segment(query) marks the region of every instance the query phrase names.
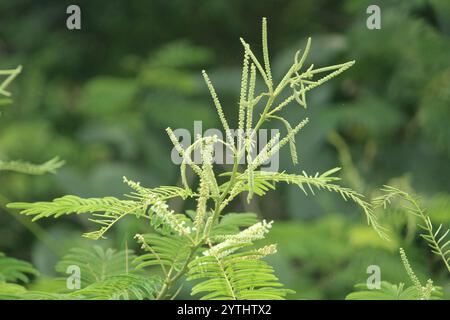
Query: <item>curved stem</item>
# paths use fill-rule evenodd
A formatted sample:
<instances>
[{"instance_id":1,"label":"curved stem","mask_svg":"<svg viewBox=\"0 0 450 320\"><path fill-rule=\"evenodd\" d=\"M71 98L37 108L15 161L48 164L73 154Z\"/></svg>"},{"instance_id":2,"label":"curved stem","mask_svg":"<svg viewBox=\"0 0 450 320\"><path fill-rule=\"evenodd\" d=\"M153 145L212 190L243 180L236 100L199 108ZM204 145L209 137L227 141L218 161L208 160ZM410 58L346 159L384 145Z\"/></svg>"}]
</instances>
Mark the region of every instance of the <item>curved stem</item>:
<instances>
[{"instance_id":1,"label":"curved stem","mask_svg":"<svg viewBox=\"0 0 450 320\"><path fill-rule=\"evenodd\" d=\"M161 289L156 298L156 300L160 300L164 298L167 294L173 284L182 276L186 273L188 265L191 261L193 257L195 252L201 244L197 244L196 246L192 247L188 256L185 261L185 262L180 270L172 277L170 276L173 272L173 265L170 269L167 275L163 285Z\"/></svg>"}]
</instances>

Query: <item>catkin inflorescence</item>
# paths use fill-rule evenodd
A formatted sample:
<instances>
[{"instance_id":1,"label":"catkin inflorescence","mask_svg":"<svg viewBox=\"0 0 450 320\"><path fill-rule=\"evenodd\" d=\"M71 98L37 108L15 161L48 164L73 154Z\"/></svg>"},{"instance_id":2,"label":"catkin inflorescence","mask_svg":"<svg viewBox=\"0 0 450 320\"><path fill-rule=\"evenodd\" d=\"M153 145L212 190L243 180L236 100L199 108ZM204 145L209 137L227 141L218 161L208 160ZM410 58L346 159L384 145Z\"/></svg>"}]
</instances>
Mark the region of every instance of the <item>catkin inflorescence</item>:
<instances>
[{"instance_id":1,"label":"catkin inflorescence","mask_svg":"<svg viewBox=\"0 0 450 320\"><path fill-rule=\"evenodd\" d=\"M228 255L233 252L237 250L238 247L236 245L242 244L251 243L256 240L264 239L264 236L268 233L272 226L273 221L267 222L264 220L257 223L244 230L237 234L233 235L225 236L223 241L217 245L213 246L208 250L204 252L204 255L210 255L215 256L220 258Z\"/></svg>"}]
</instances>

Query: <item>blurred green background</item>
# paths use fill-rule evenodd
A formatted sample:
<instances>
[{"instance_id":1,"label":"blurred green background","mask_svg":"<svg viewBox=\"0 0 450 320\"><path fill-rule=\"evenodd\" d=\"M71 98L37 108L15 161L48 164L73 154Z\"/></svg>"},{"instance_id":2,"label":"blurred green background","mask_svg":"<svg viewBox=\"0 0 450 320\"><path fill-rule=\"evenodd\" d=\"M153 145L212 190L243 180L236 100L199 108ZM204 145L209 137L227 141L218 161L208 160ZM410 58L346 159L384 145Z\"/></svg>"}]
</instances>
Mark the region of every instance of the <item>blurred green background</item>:
<instances>
[{"instance_id":1,"label":"blurred green background","mask_svg":"<svg viewBox=\"0 0 450 320\"><path fill-rule=\"evenodd\" d=\"M200 70L207 69L218 91L230 119L236 119L242 49L239 40L241 35L260 53L260 20L264 16L268 17L270 46L274 76L278 79L293 61L294 52L303 47L308 36L313 38L312 49L308 62L320 66L356 59L356 64L350 70L309 95L309 108L305 111L294 105L285 110L287 118L309 117L312 121L296 140L301 163L293 168L288 153L282 153L280 170L321 172L335 166L343 166L342 178L345 184L369 196L376 195L377 187L389 183L417 192L435 223L450 226L450 2L445 0L338 1L312 0L209 1L189 0L65 1L1 0L0 5L0 69L23 65L24 71L13 84L14 104L2 109L0 120L0 159L24 159L40 163L58 154L67 164L55 175L36 177L4 172L0 176L0 250L11 256L29 260L48 276L55 275L54 264L72 246L92 246L92 241L81 239L80 234L90 229L90 223L80 216L33 223L4 208L10 201L46 201L64 194L74 194L87 197L120 196L129 190L121 183L124 175L147 186L177 184L179 171L170 159L171 144L163 130L168 126L193 130L194 120L203 120L203 129L220 126L207 90L202 81ZM245 198L233 203L232 211L253 211L263 218L277 220L268 241L279 243L279 254L270 258L281 280L297 292L292 298L343 299L354 285L367 279L366 268L370 265L380 265L383 281L409 283L398 254L398 247L404 247L420 279L434 278L435 283L450 289L448 274L419 237L410 218L403 212L390 210L383 215L382 222L391 229L391 242L382 241L366 224L362 212L332 194L318 193L316 197L306 197L294 186L282 186L274 192L247 205ZM102 241L105 247L124 248L126 240L133 247L132 236L147 227L131 219L123 222ZM66 6L77 3L82 9L82 31L69 31L66 27ZM368 30L366 9L371 3L381 6L382 30ZM187 288L180 297L189 298Z\"/></svg>"}]
</instances>

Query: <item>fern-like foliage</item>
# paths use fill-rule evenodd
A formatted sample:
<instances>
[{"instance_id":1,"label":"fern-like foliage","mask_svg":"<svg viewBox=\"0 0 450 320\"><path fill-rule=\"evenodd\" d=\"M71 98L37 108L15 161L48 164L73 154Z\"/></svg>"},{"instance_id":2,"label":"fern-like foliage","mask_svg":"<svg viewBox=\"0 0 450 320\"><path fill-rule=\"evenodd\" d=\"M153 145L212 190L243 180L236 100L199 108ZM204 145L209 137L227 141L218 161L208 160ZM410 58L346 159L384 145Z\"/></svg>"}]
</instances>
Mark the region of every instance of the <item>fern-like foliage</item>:
<instances>
[{"instance_id":1,"label":"fern-like foliage","mask_svg":"<svg viewBox=\"0 0 450 320\"><path fill-rule=\"evenodd\" d=\"M65 162L61 160L57 157L56 157L40 165L22 161L0 161L0 171L13 171L26 174L33 175L42 175L48 173L55 173L57 169L64 165Z\"/></svg>"},{"instance_id":2,"label":"fern-like foliage","mask_svg":"<svg viewBox=\"0 0 450 320\"><path fill-rule=\"evenodd\" d=\"M238 233L242 228L250 227L258 222L257 215L253 213L229 213L220 219L219 223L214 226L211 231L211 237L220 236L224 236Z\"/></svg>"},{"instance_id":3,"label":"fern-like foliage","mask_svg":"<svg viewBox=\"0 0 450 320\"><path fill-rule=\"evenodd\" d=\"M33 216L34 220L71 214L90 214L92 222L101 225L100 229L84 235L92 239L100 239L113 226L124 217L130 215L148 220L153 233L135 236L145 253L134 260L138 269L160 267L161 281L149 280L148 285L137 288L130 279L119 274L112 277L99 277L95 272L87 271L88 281L94 282L77 293L70 293L70 297L91 298L147 298L164 299L176 296L180 280L187 276L187 280L197 282L191 291L193 295L201 294L202 299L284 299L291 291L283 287L276 276L273 269L263 258L276 252L276 244L260 248L254 247L256 241L264 239L273 222L258 221L253 214L225 214L226 207L240 194L247 193L247 200L251 201L255 194L262 196L282 182L296 185L305 193L314 194L314 189L338 193L346 200L351 200L363 210L369 223L382 237L386 237L383 228L379 225L370 205L361 194L337 184L336 169L312 176L307 174L263 173L258 169L282 148L289 144L293 163L299 162L294 138L309 122L308 117L297 123L292 123L281 114L292 102L302 106L302 112L307 106L307 93L345 71L353 65L354 61L319 68L306 64L312 41L308 39L305 49L294 56L292 65L277 84L272 77L268 46L267 21L263 18L262 29L262 58L261 63L248 43L241 39L244 53L238 115L239 132L237 141L231 133L229 123L216 90L206 71L201 72L226 135L223 140L216 136L198 137L191 146L184 148L170 128L166 130L171 141L182 158L180 173L182 187L169 186L147 188L124 177L124 181L132 190L125 200L110 197L85 199L75 196L66 196L47 202L9 204L10 208L20 209L22 214ZM280 121L286 129L286 135L276 134L259 153L254 154L254 138L259 129L266 123L273 120ZM76 251L60 264L62 271L67 264L81 264L84 270L102 270L102 259L95 259L100 255L95 248L91 253ZM229 173L216 175L214 147L218 143L232 151L233 166ZM169 207L168 200L175 198L184 199L191 198L196 202L195 210L179 213ZM192 170L199 182L194 184L187 177L187 170ZM259 92L255 91L258 78L262 79L266 87ZM200 155L201 162L194 162L190 156L198 151ZM133 290L124 292L128 280ZM246 165L242 169L241 160L246 160Z\"/></svg>"},{"instance_id":4,"label":"fern-like foliage","mask_svg":"<svg viewBox=\"0 0 450 320\"><path fill-rule=\"evenodd\" d=\"M450 239L448 236L450 232L450 229L445 229L442 224L435 228L430 218L420 204L420 200L404 191L394 187L385 185L381 190L383 194L372 201L375 208L380 207L386 208L394 199L399 198L403 201L401 205L408 213L419 219L418 227L422 230L421 237L425 240L433 253L437 255L441 259L450 274Z\"/></svg>"},{"instance_id":5,"label":"fern-like foliage","mask_svg":"<svg viewBox=\"0 0 450 320\"><path fill-rule=\"evenodd\" d=\"M160 286L160 277L147 277L130 274L124 274L122 275L112 276L107 278L100 282L96 282L80 290L73 292L69 296L77 299L88 300L153 300Z\"/></svg>"},{"instance_id":6,"label":"fern-like foliage","mask_svg":"<svg viewBox=\"0 0 450 320\"><path fill-rule=\"evenodd\" d=\"M58 292L50 292L29 290L24 287L15 284L0 282L0 299L51 300L132 300L154 299L161 286L162 278L157 276L146 276L138 274L132 263L135 256L130 250L118 251L111 249L104 249L95 245L92 250L81 248L74 248L56 265L56 270L62 274L66 274L69 266L77 266L80 271L81 288L73 290L62 289ZM14 259L14 261L4 261L10 267L6 276L7 280L15 279L28 280L23 272L35 272L28 263L18 261Z\"/></svg>"},{"instance_id":7,"label":"fern-like foliage","mask_svg":"<svg viewBox=\"0 0 450 320\"><path fill-rule=\"evenodd\" d=\"M148 253L141 255L134 260L137 269L141 269L146 267L159 265L166 276L171 273L180 271L183 266L186 262L190 254L189 245L184 239L178 236L162 236L158 234L148 234L144 235L136 235L137 242L141 244L142 249L148 252Z\"/></svg>"},{"instance_id":8,"label":"fern-like foliage","mask_svg":"<svg viewBox=\"0 0 450 320\"><path fill-rule=\"evenodd\" d=\"M4 283L0 283L0 300L91 300L153 300L160 286L161 279L157 277L147 277L131 274L123 274L109 277L100 282L96 282L82 289L67 293L58 293L39 291L29 291L25 288L16 284Z\"/></svg>"},{"instance_id":9,"label":"fern-like foliage","mask_svg":"<svg viewBox=\"0 0 450 320\"><path fill-rule=\"evenodd\" d=\"M244 250L244 248L252 245L255 240L262 239L272 225L264 221L255 224L232 236L222 236L218 235L212 238L214 242L209 242L210 248L203 252L203 256L195 258L188 266L188 280L204 280L193 287L192 294L202 294L202 299L239 300L272 299L282 299L292 290L284 289L274 274L274 269L262 259L266 256L276 252L276 245L271 245L258 249Z\"/></svg>"},{"instance_id":10,"label":"fern-like foliage","mask_svg":"<svg viewBox=\"0 0 450 320\"><path fill-rule=\"evenodd\" d=\"M60 160L58 157L56 157L42 164L33 164L28 162L22 161L4 161L0 160L0 171L13 171L26 174L33 175L40 175L48 173L55 173L57 169L64 165L64 161ZM22 70L22 66L18 66L17 68L8 70L0 70L0 76L7 76L0 84L0 96L5 96L9 98L0 99L0 106L2 105L11 103L11 98L10 100L11 93L6 90L10 83L20 74Z\"/></svg>"},{"instance_id":11,"label":"fern-like foliage","mask_svg":"<svg viewBox=\"0 0 450 320\"><path fill-rule=\"evenodd\" d=\"M274 269L262 259L266 256L276 252L276 245L270 245L259 249L245 250L243 249L252 245L254 241L262 239L271 227L271 223L263 221L255 224L234 235L228 236L215 236L209 244L210 248L203 252L203 256L198 257L188 264L188 280L204 280L193 287L192 294L202 294L202 299L239 300L272 299L282 299L292 290L284 289L274 274Z\"/></svg>"},{"instance_id":12,"label":"fern-like foliage","mask_svg":"<svg viewBox=\"0 0 450 320\"><path fill-rule=\"evenodd\" d=\"M420 299L420 293L415 286L411 286L407 287L402 283L397 285L384 281L382 281L380 285L380 289L369 289L366 284L359 284L355 285L356 291L349 294L346 297L347 300L416 300ZM431 300L437 300L441 299L442 295L442 289L439 287L433 287L433 291L430 297Z\"/></svg>"},{"instance_id":13,"label":"fern-like foliage","mask_svg":"<svg viewBox=\"0 0 450 320\"><path fill-rule=\"evenodd\" d=\"M21 214L33 216L33 221L43 218L53 217L57 218L63 215L78 214L92 214L91 221L102 226L99 230L94 231L84 234L85 237L96 240L104 237L104 234L116 223L124 217L128 215L134 215L140 218L150 218L146 211L147 207L152 204L161 199L169 199L175 197L179 197L186 198L189 194L183 189L175 187L161 187L153 189L149 189L142 187L137 183L127 180L125 181L137 191L128 196L134 200L125 199L121 200L114 197L92 198L83 198L76 196L70 195L55 199L50 202L22 203L21 202L8 204L9 208L21 209Z\"/></svg>"},{"instance_id":14,"label":"fern-like foliage","mask_svg":"<svg viewBox=\"0 0 450 320\"><path fill-rule=\"evenodd\" d=\"M100 239L115 223L128 214L134 214L138 215L143 209L142 203L130 200L120 200L114 197L94 198L81 198L77 196L68 195L61 198L56 199L51 202L23 203L16 203L8 204L9 208L22 209L21 214L32 216L34 221L44 218L53 217L57 218L63 215L76 214L81 214L92 213L91 221L101 225L101 229L84 234L84 236L93 239Z\"/></svg>"},{"instance_id":15,"label":"fern-like foliage","mask_svg":"<svg viewBox=\"0 0 450 320\"><path fill-rule=\"evenodd\" d=\"M311 194L315 195L314 189L319 190L324 190L339 194L345 201L349 200L353 202L362 209L366 216L368 222L382 238L388 238L386 231L379 223L370 203L365 200L363 195L349 188L343 187L335 183L341 179L333 175L341 168L335 168L321 174L317 173L313 176L309 175L305 172L301 174L296 174L265 172L257 171L253 172L253 185L250 186L245 173L237 177L236 179L243 182L239 187L239 192L244 191L248 191L250 187L254 189L255 193L259 195L263 195L268 191L275 188L275 183L282 182L298 186L305 195ZM220 188L226 188L227 184L223 184ZM229 175L229 172L224 175Z\"/></svg>"},{"instance_id":16,"label":"fern-like foliage","mask_svg":"<svg viewBox=\"0 0 450 320\"><path fill-rule=\"evenodd\" d=\"M188 280L204 280L192 288L192 295L202 294L201 299L234 300L275 300L284 299L287 294L292 291L283 288L278 279L274 274L273 268L261 259L267 254L262 250L253 250L233 254L222 257L216 254L209 255L197 258L190 263ZM231 249L231 247L223 249Z\"/></svg>"},{"instance_id":17,"label":"fern-like foliage","mask_svg":"<svg viewBox=\"0 0 450 320\"><path fill-rule=\"evenodd\" d=\"M66 274L68 267L74 265L80 267L81 282L82 288L92 284L102 282L111 277L125 274L134 270L131 263L135 257L132 251L127 250L117 251L113 249L106 249L106 250L99 246L93 246L92 249L80 248L74 248L57 263L56 270L62 274Z\"/></svg>"},{"instance_id":18,"label":"fern-like foliage","mask_svg":"<svg viewBox=\"0 0 450 320\"><path fill-rule=\"evenodd\" d=\"M0 283L5 282L14 282L21 281L25 283L29 282L29 277L38 275L38 271L28 262L9 257L4 254L0 252Z\"/></svg>"},{"instance_id":19,"label":"fern-like foliage","mask_svg":"<svg viewBox=\"0 0 450 320\"><path fill-rule=\"evenodd\" d=\"M400 257L403 265L412 285L406 288L404 283L400 283L397 285L384 281L380 283L379 288L370 287L366 284L358 284L354 286L357 291L351 293L346 296L346 300L436 300L441 299L443 295L442 288L434 285L432 280L428 279L424 287L416 275L411 266L404 250L400 247Z\"/></svg>"}]
</instances>

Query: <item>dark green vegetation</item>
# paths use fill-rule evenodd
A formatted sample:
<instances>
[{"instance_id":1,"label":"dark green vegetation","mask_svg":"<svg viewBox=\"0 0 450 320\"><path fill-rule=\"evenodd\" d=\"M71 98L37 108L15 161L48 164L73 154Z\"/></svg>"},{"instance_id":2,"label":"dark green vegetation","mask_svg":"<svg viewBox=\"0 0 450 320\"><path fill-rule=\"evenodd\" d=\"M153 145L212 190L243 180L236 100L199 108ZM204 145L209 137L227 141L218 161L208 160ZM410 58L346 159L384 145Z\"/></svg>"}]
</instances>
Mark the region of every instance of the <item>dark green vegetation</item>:
<instances>
[{"instance_id":1,"label":"dark green vegetation","mask_svg":"<svg viewBox=\"0 0 450 320\"><path fill-rule=\"evenodd\" d=\"M241 48L237 38L244 34L248 43L260 43L259 17L268 16L270 23L273 78L278 80L292 62L292 56L309 35L314 39L308 62L321 66L354 59L358 62L344 74L311 93L306 115L312 120L296 141L300 165L291 166L289 150L282 151L282 169L291 172L323 172L341 162L343 183L368 196L378 196L377 187L388 183L421 197L422 205L437 227L442 223L448 228L450 221L449 141L450 99L450 17L450 9L447 1L392 1L382 6L382 30L370 31L365 28L365 9L371 1L344 1L341 6L330 1L274 1L262 1L258 7L241 1L211 1L199 8L194 1L153 2L129 1L109 6L87 3L82 5L85 31L70 33L64 27L64 8L51 3L35 4L31 1L3 1L0 5L0 70L23 64L24 71L12 86L14 104L3 107L0 123L0 160L25 159L39 164L57 155L68 163L54 176L33 177L7 172L0 173L0 250L10 256L31 261L43 275L55 276L54 266L72 247L91 248L91 241L79 238L80 231L90 231L90 224L79 216L33 224L4 207L10 201L47 201L65 194L74 194L85 197L119 196L130 191L120 183L123 175L150 187L179 183L177 168L170 161L170 145L162 132L167 126L192 128L194 120L203 119L205 127L220 127L198 70L208 68L232 127L237 127L237 104ZM379 222L390 229L390 242L380 239L363 221L359 210L326 193L319 193L313 198L302 197L297 188L281 185L265 198L255 197L248 205L245 197L232 203L231 211L257 212L260 218L277 221L265 241L278 244L278 254L268 258L281 281L297 292L288 298L344 298L352 289L354 283L365 283L367 265L380 265L383 281L411 285L398 254L398 247L404 247L410 262L423 285L428 277L448 291L449 277L439 258L432 254L420 237L413 217L400 209L388 209ZM146 232L146 227L131 218L118 224L100 243L104 248L138 249L132 240L133 234ZM33 290L56 290L66 283L41 279L28 286ZM285 109L284 118L297 120L300 108ZM179 213L193 204L176 202ZM138 281L140 293L152 289ZM179 296L189 297L189 288L184 287Z\"/></svg>"}]
</instances>

